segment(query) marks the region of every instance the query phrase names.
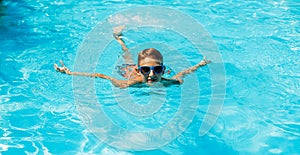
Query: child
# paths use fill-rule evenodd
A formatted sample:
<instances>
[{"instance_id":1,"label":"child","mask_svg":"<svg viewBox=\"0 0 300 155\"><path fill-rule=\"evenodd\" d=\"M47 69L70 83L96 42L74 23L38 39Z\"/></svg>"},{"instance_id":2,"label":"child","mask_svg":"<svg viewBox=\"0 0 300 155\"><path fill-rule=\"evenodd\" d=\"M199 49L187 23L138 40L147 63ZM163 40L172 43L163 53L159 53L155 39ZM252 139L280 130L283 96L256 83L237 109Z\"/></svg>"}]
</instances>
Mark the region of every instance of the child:
<instances>
[{"instance_id":1,"label":"child","mask_svg":"<svg viewBox=\"0 0 300 155\"><path fill-rule=\"evenodd\" d=\"M101 78L110 80L115 87L125 88L137 84L145 83L151 85L155 82L161 82L165 85L178 84L183 84L183 77L187 74L192 73L200 67L204 66L210 62L205 59L200 62L194 66L180 72L171 78L165 78L161 76L165 73L166 68L163 63L163 57L159 51L153 48L149 48L142 51L138 54L138 65L128 65L124 69L123 76L127 78L127 80L119 80L109 76L102 74L98 73L94 73L72 72L64 65L62 61L61 62L62 67L58 67L58 65L54 63L54 67L56 71L70 75L76 75L87 76L97 78ZM125 44L121 37L122 35L122 31L125 27L124 26L114 27L114 34L113 34L115 38L120 44L124 53L123 56L126 64L132 64L131 54Z\"/></svg>"}]
</instances>

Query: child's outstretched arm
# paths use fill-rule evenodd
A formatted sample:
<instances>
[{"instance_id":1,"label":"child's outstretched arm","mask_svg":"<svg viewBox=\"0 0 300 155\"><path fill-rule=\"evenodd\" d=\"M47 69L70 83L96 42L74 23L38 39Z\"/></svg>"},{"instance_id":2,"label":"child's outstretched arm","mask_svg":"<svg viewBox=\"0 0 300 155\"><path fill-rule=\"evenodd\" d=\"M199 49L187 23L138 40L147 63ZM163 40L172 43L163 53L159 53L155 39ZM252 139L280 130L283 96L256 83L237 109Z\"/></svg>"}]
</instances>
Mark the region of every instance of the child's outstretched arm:
<instances>
[{"instance_id":1,"label":"child's outstretched arm","mask_svg":"<svg viewBox=\"0 0 300 155\"><path fill-rule=\"evenodd\" d=\"M206 65L211 62L210 60L206 60L206 57L204 57L204 59L194 66L191 67L187 69L180 72L171 78L172 79L178 80L178 81L180 84L184 82L183 81L184 76L193 72L198 69L198 68Z\"/></svg>"},{"instance_id":2,"label":"child's outstretched arm","mask_svg":"<svg viewBox=\"0 0 300 155\"><path fill-rule=\"evenodd\" d=\"M132 55L129 51L123 39L122 40L123 35L122 32L125 28L125 26L123 25L115 27L113 29L113 35L116 40L122 47L123 52L122 56L125 61L126 64L133 64L134 62L132 56Z\"/></svg>"},{"instance_id":3,"label":"child's outstretched arm","mask_svg":"<svg viewBox=\"0 0 300 155\"><path fill-rule=\"evenodd\" d=\"M73 72L68 69L61 60L60 62L62 67L58 67L58 65L56 64L54 64L54 67L57 72L59 72L70 75L83 76L85 76L95 78L100 78L110 80L114 86L122 88L125 88L138 83L142 83L143 81L142 77L138 76L128 80L119 80L103 74L97 73L93 73L77 72Z\"/></svg>"},{"instance_id":4,"label":"child's outstretched arm","mask_svg":"<svg viewBox=\"0 0 300 155\"><path fill-rule=\"evenodd\" d=\"M128 52L128 49L123 39L122 38L123 34L122 33L123 29L125 29L125 26L123 25L115 27L113 29L113 35L114 37L122 47L123 52Z\"/></svg>"}]
</instances>

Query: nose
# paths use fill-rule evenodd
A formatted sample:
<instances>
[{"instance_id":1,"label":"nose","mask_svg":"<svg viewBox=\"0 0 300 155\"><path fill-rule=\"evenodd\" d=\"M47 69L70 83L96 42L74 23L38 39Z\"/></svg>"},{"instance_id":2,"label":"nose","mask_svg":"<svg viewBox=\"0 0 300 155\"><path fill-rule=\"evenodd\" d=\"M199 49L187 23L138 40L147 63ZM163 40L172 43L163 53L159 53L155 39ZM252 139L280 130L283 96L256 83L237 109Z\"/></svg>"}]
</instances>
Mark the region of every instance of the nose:
<instances>
[{"instance_id":1,"label":"nose","mask_svg":"<svg viewBox=\"0 0 300 155\"><path fill-rule=\"evenodd\" d=\"M154 76L154 74L153 70L150 70L150 72L148 76L150 77Z\"/></svg>"}]
</instances>

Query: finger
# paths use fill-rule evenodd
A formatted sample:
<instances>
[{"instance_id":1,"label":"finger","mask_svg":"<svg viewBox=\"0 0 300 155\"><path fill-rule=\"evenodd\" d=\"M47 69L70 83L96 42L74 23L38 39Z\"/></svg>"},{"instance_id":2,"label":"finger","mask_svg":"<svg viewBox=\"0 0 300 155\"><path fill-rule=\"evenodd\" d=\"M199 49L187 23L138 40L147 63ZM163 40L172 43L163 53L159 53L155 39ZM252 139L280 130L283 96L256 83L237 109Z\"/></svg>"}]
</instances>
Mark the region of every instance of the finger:
<instances>
[{"instance_id":1,"label":"finger","mask_svg":"<svg viewBox=\"0 0 300 155\"><path fill-rule=\"evenodd\" d=\"M117 26L113 28L113 33L118 36L120 36L122 32L125 28L125 25L119 25L121 26Z\"/></svg>"},{"instance_id":2,"label":"finger","mask_svg":"<svg viewBox=\"0 0 300 155\"><path fill-rule=\"evenodd\" d=\"M206 59L206 56L204 56L204 62L207 64L211 62L211 61Z\"/></svg>"},{"instance_id":3,"label":"finger","mask_svg":"<svg viewBox=\"0 0 300 155\"><path fill-rule=\"evenodd\" d=\"M63 68L65 66L62 60L60 60L60 63Z\"/></svg>"},{"instance_id":4,"label":"finger","mask_svg":"<svg viewBox=\"0 0 300 155\"><path fill-rule=\"evenodd\" d=\"M60 71L60 70L57 64L54 64L54 67L56 71Z\"/></svg>"},{"instance_id":5,"label":"finger","mask_svg":"<svg viewBox=\"0 0 300 155\"><path fill-rule=\"evenodd\" d=\"M208 59L207 61L206 57L205 55L203 60L206 62L204 63L208 63Z\"/></svg>"}]
</instances>

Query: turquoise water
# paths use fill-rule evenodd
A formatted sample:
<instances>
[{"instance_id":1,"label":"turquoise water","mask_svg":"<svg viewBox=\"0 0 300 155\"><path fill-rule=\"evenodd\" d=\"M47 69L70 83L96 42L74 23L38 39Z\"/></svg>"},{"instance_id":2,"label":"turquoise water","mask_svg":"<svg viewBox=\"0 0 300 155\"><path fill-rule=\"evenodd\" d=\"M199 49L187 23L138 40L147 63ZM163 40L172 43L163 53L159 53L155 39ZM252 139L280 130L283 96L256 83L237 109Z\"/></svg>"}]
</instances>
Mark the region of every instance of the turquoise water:
<instances>
[{"instance_id":1,"label":"turquoise water","mask_svg":"<svg viewBox=\"0 0 300 155\"><path fill-rule=\"evenodd\" d=\"M173 1L169 2L159 1L120 2L116 1L103 2L97 1L36 1L2 1L0 23L0 104L0 154L300 154L300 118L299 114L300 62L299 18L300 4L296 1L264 1L258 2L234 1L211 1L195 2ZM225 68L226 89L223 107L216 123L205 135L199 135L199 129L206 113L213 87L211 76L213 72L207 66L186 77L184 86L132 88L125 90L114 89L108 81L97 79L79 78L85 82L94 82L96 98L106 113L115 124L125 129L136 131L149 131L165 126L181 107L182 89L191 94L184 101L186 109L195 110L195 114L190 124L186 127L182 133L168 143L158 148L141 151L122 149L116 146L103 143L94 131L85 124L103 122L102 117L85 117L95 107L92 97L88 96L89 90L77 89L73 82L79 79L56 73L53 69L53 63L57 63L62 59L72 70L78 57L77 52L80 45L91 30L108 17L123 10L147 5L157 5L179 10L197 20L210 33L218 48ZM149 42L155 40L155 44L168 50L162 50L167 65L173 70L172 74L201 60L203 55L196 50L186 37L163 28L153 29L149 28L130 29L124 32L126 42L135 54ZM133 100L141 105L152 99L164 99L165 104L158 108L155 114L137 118L124 112L124 103L129 103L125 96L128 92ZM121 50L117 43L112 40L102 54L96 67L96 71L110 75L119 76L113 71L115 66L121 63L119 57ZM88 108L84 117L79 111L75 94L85 101ZM178 62L183 57L188 63ZM132 137L136 142L141 140L137 137ZM168 52L173 49L177 54ZM199 86L199 92L193 92ZM121 135L113 133L115 138ZM128 145L134 144L128 140ZM196 80L197 85L192 84ZM142 111L146 115L148 111Z\"/></svg>"}]
</instances>

